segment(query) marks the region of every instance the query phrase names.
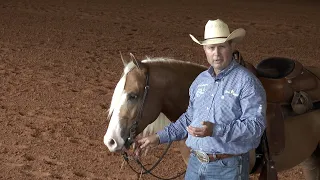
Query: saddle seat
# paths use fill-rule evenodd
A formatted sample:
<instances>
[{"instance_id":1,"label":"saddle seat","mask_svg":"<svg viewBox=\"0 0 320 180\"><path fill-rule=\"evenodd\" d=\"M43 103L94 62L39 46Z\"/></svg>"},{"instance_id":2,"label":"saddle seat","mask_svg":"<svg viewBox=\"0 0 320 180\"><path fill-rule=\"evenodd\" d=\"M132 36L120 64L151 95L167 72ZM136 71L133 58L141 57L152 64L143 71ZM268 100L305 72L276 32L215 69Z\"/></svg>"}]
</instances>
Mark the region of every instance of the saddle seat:
<instances>
[{"instance_id":1,"label":"saddle seat","mask_svg":"<svg viewBox=\"0 0 320 180\"><path fill-rule=\"evenodd\" d=\"M257 75L266 90L268 103L279 103L282 105L288 105L292 103L292 100L296 92L305 92L310 98L312 102L316 102L320 101L320 78L316 74L312 72L312 68L305 67L304 68L300 62L290 59L278 57L273 57L261 61L256 67Z\"/></svg>"},{"instance_id":2,"label":"saddle seat","mask_svg":"<svg viewBox=\"0 0 320 180\"><path fill-rule=\"evenodd\" d=\"M295 62L293 60L285 58L270 58L262 61L258 64L256 68L258 76L267 78L278 79L282 78L286 76L292 72L295 66Z\"/></svg>"}]
</instances>

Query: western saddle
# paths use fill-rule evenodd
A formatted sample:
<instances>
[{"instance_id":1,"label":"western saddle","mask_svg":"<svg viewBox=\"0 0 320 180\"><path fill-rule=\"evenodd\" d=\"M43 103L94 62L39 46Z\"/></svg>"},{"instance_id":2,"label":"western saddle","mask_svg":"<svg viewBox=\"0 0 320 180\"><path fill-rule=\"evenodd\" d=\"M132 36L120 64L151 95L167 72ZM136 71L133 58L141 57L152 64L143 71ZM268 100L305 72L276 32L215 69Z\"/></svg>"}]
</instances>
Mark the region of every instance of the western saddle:
<instances>
[{"instance_id":1,"label":"western saddle","mask_svg":"<svg viewBox=\"0 0 320 180\"><path fill-rule=\"evenodd\" d=\"M268 156L277 155L285 148L284 120L288 117L299 115L307 112L313 109L313 104L320 101L320 72L314 67L305 67L299 62L291 59L279 57L274 57L262 60L256 67L249 63L243 60L243 59L238 51L234 51L234 58L242 65L247 68L258 77L266 91L267 97L267 117L266 139L268 139Z\"/></svg>"}]
</instances>

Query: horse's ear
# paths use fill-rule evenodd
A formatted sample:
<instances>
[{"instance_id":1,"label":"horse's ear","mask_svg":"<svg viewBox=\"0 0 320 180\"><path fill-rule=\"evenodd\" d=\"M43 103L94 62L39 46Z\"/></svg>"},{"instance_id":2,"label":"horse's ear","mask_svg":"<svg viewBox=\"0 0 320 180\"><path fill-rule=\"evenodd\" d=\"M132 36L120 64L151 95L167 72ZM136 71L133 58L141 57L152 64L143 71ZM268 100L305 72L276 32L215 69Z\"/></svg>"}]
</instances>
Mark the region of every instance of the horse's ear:
<instances>
[{"instance_id":1,"label":"horse's ear","mask_svg":"<svg viewBox=\"0 0 320 180\"><path fill-rule=\"evenodd\" d=\"M123 57L121 51L118 53L120 53L121 59L123 63L124 67L130 62L127 62Z\"/></svg>"},{"instance_id":2,"label":"horse's ear","mask_svg":"<svg viewBox=\"0 0 320 180\"><path fill-rule=\"evenodd\" d=\"M141 69L142 66L140 65L142 64L141 61L137 60L132 53L130 53L131 59L138 69Z\"/></svg>"}]
</instances>

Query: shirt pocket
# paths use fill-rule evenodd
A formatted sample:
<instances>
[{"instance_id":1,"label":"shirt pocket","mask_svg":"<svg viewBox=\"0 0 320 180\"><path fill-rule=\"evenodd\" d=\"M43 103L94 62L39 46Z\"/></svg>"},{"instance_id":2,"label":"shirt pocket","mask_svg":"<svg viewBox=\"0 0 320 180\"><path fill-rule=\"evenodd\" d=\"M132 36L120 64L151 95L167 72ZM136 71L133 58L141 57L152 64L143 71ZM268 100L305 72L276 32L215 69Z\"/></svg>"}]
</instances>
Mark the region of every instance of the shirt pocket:
<instances>
[{"instance_id":1,"label":"shirt pocket","mask_svg":"<svg viewBox=\"0 0 320 180\"><path fill-rule=\"evenodd\" d=\"M222 104L230 108L237 107L239 107L239 96L227 93L223 93L225 94L221 95L220 100L221 104Z\"/></svg>"},{"instance_id":2,"label":"shirt pocket","mask_svg":"<svg viewBox=\"0 0 320 180\"><path fill-rule=\"evenodd\" d=\"M218 105L218 111L226 117L224 120L225 121L231 120L229 121L231 121L240 117L242 113L239 96L236 96L232 94L224 93L225 94L221 95Z\"/></svg>"}]
</instances>

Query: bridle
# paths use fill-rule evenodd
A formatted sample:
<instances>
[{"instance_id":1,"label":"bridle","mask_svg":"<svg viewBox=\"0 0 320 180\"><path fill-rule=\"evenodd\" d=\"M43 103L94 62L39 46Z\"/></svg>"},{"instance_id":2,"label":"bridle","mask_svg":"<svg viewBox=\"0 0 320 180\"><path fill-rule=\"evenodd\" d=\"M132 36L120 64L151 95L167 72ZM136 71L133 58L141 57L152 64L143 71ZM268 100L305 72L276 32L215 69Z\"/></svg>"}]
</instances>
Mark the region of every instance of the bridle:
<instances>
[{"instance_id":1,"label":"bridle","mask_svg":"<svg viewBox=\"0 0 320 180\"><path fill-rule=\"evenodd\" d=\"M136 136L136 128L137 130L139 120L142 118L145 101L148 94L149 88L150 90L149 81L149 74L147 70L146 74L146 78L143 96L142 98L142 102L137 115L134 122L133 123L130 128L129 135L129 136L126 140L124 145L128 150L130 146L131 146L134 141L134 139ZM139 159L135 158L130 158L133 159L134 159L139 166L145 171L143 172L139 172L134 169L129 163L129 159L130 159L127 153L123 151L122 154L122 155L124 159L132 170L138 174L146 174L148 173L157 178L163 180L169 180L174 179L184 174L186 172L180 173L174 177L168 178L162 178L156 175L155 175L151 172L161 161L169 149L172 143L173 142L170 142L162 155L158 160L150 169L146 169L146 167L141 163Z\"/></svg>"},{"instance_id":2,"label":"bridle","mask_svg":"<svg viewBox=\"0 0 320 180\"><path fill-rule=\"evenodd\" d=\"M149 75L147 71L146 76L146 78L144 90L142 101L142 103L140 107L139 108L138 114L135 119L135 120L131 126L129 132L129 137L126 139L125 144L124 144L127 149L131 146L134 141L134 139L136 136L136 130L138 126L138 121L142 118L144 106L145 101L148 93L149 87Z\"/></svg>"}]
</instances>

